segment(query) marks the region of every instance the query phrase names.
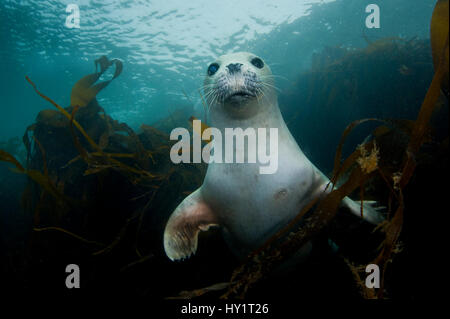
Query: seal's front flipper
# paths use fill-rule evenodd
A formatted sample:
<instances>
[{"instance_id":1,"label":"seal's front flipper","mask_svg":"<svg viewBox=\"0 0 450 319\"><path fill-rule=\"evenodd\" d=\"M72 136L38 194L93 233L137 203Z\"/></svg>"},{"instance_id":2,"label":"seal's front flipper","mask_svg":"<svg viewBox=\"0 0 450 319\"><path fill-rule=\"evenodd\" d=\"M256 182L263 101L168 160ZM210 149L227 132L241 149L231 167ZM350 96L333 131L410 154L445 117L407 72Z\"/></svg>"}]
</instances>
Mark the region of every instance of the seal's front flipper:
<instances>
[{"instance_id":1,"label":"seal's front flipper","mask_svg":"<svg viewBox=\"0 0 450 319\"><path fill-rule=\"evenodd\" d=\"M175 210L170 217L165 229L164 236L164 248L167 255L173 261L190 257L194 253L196 252L199 232L208 230L210 226L218 226L218 220L206 202L202 198L200 189L197 190L184 199L182 203Z\"/></svg>"},{"instance_id":2,"label":"seal's front flipper","mask_svg":"<svg viewBox=\"0 0 450 319\"><path fill-rule=\"evenodd\" d=\"M371 201L363 201L363 214L362 218L368 222L372 224L378 224L385 220L384 216L383 216L381 211L384 207L376 207L373 205L377 202ZM346 207L355 215L361 217L361 203L352 200L348 197L345 197L342 202L342 205Z\"/></svg>"},{"instance_id":3,"label":"seal's front flipper","mask_svg":"<svg viewBox=\"0 0 450 319\"><path fill-rule=\"evenodd\" d=\"M383 207L375 207L376 201L363 201L363 214L361 217L361 203L358 201L354 201L348 197L344 197L339 207L345 207L353 214L372 224L378 224L385 220L385 218L382 213ZM312 196L324 196L333 190L330 186L330 182L316 167L315 172L316 182L318 186L314 192Z\"/></svg>"}]
</instances>

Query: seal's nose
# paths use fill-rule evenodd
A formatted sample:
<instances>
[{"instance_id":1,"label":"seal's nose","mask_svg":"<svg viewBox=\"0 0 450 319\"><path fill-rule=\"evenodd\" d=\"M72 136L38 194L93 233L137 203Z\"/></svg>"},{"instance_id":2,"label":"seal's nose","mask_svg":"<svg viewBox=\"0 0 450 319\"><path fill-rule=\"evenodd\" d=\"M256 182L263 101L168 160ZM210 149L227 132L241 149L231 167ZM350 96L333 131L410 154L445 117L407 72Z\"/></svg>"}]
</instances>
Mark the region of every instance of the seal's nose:
<instances>
[{"instance_id":1,"label":"seal's nose","mask_svg":"<svg viewBox=\"0 0 450 319\"><path fill-rule=\"evenodd\" d=\"M233 74L239 72L241 70L241 66L244 64L241 63L233 63L235 64L231 64L227 65L227 67L229 71L230 74Z\"/></svg>"}]
</instances>

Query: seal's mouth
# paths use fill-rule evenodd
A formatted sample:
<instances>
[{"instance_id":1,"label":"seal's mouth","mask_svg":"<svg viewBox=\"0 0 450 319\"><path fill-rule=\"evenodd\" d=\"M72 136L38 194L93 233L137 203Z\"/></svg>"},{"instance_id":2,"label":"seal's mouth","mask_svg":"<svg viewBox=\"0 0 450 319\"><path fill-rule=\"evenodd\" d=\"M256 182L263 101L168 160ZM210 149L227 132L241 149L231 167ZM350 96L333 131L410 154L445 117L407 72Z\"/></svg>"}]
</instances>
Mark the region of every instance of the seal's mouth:
<instances>
[{"instance_id":1,"label":"seal's mouth","mask_svg":"<svg viewBox=\"0 0 450 319\"><path fill-rule=\"evenodd\" d=\"M246 105L259 96L262 90L262 84L255 73L247 70L247 71L234 72L231 74L224 72L220 73L215 81L215 85L213 93L210 95L213 101L216 101L221 103L228 104L234 107L241 107Z\"/></svg>"},{"instance_id":2,"label":"seal's mouth","mask_svg":"<svg viewBox=\"0 0 450 319\"><path fill-rule=\"evenodd\" d=\"M249 91L236 91L238 92L234 92L228 95L224 98L224 102L227 103L236 104L240 104L248 100L256 97L256 94Z\"/></svg>"}]
</instances>

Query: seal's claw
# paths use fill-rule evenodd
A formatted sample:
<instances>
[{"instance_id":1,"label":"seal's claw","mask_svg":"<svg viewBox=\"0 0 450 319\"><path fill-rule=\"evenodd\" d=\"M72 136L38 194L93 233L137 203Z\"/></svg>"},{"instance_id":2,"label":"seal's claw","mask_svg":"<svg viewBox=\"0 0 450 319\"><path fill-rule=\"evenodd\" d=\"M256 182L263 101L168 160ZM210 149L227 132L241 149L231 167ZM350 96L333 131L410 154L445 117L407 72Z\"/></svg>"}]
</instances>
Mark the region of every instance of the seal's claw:
<instances>
[{"instance_id":1,"label":"seal's claw","mask_svg":"<svg viewBox=\"0 0 450 319\"><path fill-rule=\"evenodd\" d=\"M202 200L200 190L199 189L187 197L176 209L170 217L165 229L164 236L164 248L167 256L173 261L187 258L196 253L198 241L198 232L209 230L209 227L217 225L217 219L207 204Z\"/></svg>"},{"instance_id":2,"label":"seal's claw","mask_svg":"<svg viewBox=\"0 0 450 319\"><path fill-rule=\"evenodd\" d=\"M387 206L380 206L378 201L364 201L363 204L364 209L373 210L377 212L384 217L384 216L386 213Z\"/></svg>"}]
</instances>

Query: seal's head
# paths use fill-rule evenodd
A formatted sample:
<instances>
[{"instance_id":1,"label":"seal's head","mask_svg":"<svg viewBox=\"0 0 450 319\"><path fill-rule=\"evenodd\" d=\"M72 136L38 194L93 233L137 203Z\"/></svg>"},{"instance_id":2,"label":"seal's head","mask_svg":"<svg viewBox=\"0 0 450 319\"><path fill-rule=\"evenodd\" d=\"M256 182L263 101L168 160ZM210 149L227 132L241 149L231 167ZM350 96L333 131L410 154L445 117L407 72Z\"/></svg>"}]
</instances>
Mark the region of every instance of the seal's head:
<instances>
[{"instance_id":1,"label":"seal's head","mask_svg":"<svg viewBox=\"0 0 450 319\"><path fill-rule=\"evenodd\" d=\"M213 112L215 108L222 107L229 113L235 116L242 117L250 116L257 110L259 103L262 99L270 101L275 97L273 90L274 85L271 71L268 65L259 57L251 53L245 52L239 52L221 56L208 66L204 84L205 92L205 96L209 105Z\"/></svg>"}]
</instances>

